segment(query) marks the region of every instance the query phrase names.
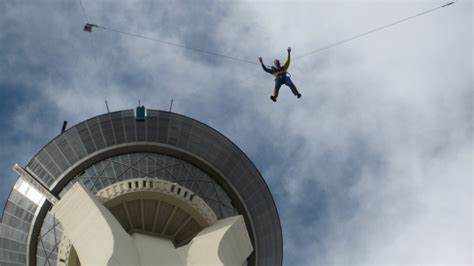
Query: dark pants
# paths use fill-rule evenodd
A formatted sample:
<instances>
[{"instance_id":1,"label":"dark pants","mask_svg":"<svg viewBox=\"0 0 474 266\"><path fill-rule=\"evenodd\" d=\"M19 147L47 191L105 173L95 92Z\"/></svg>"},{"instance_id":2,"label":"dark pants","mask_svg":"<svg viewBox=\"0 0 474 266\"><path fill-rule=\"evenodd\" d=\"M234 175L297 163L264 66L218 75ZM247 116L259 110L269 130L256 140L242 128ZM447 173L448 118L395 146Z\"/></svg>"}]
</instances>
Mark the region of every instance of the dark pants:
<instances>
[{"instance_id":1,"label":"dark pants","mask_svg":"<svg viewBox=\"0 0 474 266\"><path fill-rule=\"evenodd\" d=\"M273 95L275 98L278 97L279 92L280 88L283 84L287 85L291 90L294 95L297 96L299 93L296 87L293 83L290 78L284 75L278 76L280 77L275 78L275 86L273 91Z\"/></svg>"}]
</instances>

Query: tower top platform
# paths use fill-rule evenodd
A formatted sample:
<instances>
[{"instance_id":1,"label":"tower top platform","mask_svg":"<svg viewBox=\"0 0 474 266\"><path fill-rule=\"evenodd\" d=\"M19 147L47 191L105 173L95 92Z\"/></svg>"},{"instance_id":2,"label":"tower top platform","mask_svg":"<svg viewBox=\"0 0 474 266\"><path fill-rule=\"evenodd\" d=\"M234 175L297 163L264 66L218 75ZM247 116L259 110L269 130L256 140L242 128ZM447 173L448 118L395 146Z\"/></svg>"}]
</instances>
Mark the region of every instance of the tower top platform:
<instances>
[{"instance_id":1,"label":"tower top platform","mask_svg":"<svg viewBox=\"0 0 474 266\"><path fill-rule=\"evenodd\" d=\"M276 205L265 181L255 166L242 150L222 134L207 125L196 120L179 114L156 110L147 110L144 121L137 120L133 110L124 110L100 115L79 123L57 136L41 149L27 165L26 169L56 196L60 197L60 193L76 178L93 165L115 156L138 153L148 153L169 156L185 162L204 172L219 185L231 200L234 208L243 216L255 251L249 259L249 265L281 265L283 249L281 226ZM0 250L6 254L15 250L12 263L28 264L36 262L38 237L50 207L49 201L32 202L25 194L13 189L8 201L0 228ZM25 215L14 215L24 211Z\"/></svg>"}]
</instances>

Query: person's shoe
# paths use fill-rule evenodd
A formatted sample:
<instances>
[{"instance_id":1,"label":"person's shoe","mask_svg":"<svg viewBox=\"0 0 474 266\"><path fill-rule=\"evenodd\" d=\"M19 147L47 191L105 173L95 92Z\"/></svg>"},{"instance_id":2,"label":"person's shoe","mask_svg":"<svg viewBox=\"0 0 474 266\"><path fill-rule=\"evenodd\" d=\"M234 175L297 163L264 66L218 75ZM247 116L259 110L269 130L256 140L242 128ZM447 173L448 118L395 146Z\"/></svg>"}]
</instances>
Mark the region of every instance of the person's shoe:
<instances>
[{"instance_id":1,"label":"person's shoe","mask_svg":"<svg viewBox=\"0 0 474 266\"><path fill-rule=\"evenodd\" d=\"M270 96L270 99L275 102L277 101L275 96Z\"/></svg>"},{"instance_id":2,"label":"person's shoe","mask_svg":"<svg viewBox=\"0 0 474 266\"><path fill-rule=\"evenodd\" d=\"M301 98L302 95L299 93L297 95L298 100L300 98Z\"/></svg>"}]
</instances>

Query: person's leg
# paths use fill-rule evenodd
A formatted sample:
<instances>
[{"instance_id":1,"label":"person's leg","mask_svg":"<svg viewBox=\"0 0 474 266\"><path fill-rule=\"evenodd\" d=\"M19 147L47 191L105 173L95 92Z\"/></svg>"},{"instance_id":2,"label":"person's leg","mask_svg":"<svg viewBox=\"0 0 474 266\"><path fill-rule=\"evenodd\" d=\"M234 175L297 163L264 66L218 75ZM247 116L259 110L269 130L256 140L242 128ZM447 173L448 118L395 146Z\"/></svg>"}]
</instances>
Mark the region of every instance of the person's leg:
<instances>
[{"instance_id":1,"label":"person's leg","mask_svg":"<svg viewBox=\"0 0 474 266\"><path fill-rule=\"evenodd\" d=\"M291 90L293 94L299 98L301 97L301 95L298 91L296 87L292 81L289 77L285 77L285 84L289 87L290 87Z\"/></svg>"},{"instance_id":2,"label":"person's leg","mask_svg":"<svg viewBox=\"0 0 474 266\"><path fill-rule=\"evenodd\" d=\"M273 92L273 95L270 97L275 103L278 96L280 88L282 85L283 84L281 78L276 78L275 80L275 84Z\"/></svg>"}]
</instances>

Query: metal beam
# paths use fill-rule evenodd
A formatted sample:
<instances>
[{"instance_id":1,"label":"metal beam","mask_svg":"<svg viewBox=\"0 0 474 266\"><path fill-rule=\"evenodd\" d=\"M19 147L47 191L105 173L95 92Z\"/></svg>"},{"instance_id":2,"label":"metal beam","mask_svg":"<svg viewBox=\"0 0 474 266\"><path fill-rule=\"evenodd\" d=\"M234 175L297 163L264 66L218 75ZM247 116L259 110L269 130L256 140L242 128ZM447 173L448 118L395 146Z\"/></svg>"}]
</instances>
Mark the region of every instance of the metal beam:
<instances>
[{"instance_id":1,"label":"metal beam","mask_svg":"<svg viewBox=\"0 0 474 266\"><path fill-rule=\"evenodd\" d=\"M166 223L161 233L164 234L165 234L168 227L172 219L173 219L176 212L177 208L176 206L173 206L173 209L171 214L168 218Z\"/></svg>"},{"instance_id":2,"label":"metal beam","mask_svg":"<svg viewBox=\"0 0 474 266\"><path fill-rule=\"evenodd\" d=\"M44 186L29 173L28 171L17 164L15 164L13 168L13 169L23 180L27 182L36 189L42 194L43 194L48 201L54 205L58 203L59 199L51 193L51 192L48 188Z\"/></svg>"},{"instance_id":3,"label":"metal beam","mask_svg":"<svg viewBox=\"0 0 474 266\"><path fill-rule=\"evenodd\" d=\"M176 231L173 235L174 239L178 234L189 222L192 218L192 216L189 216L181 225Z\"/></svg>"},{"instance_id":4,"label":"metal beam","mask_svg":"<svg viewBox=\"0 0 474 266\"><path fill-rule=\"evenodd\" d=\"M135 227L133 223L127 207L127 202L124 202L122 205L124 206L125 214L126 212L127 219L130 225L130 231L132 231L132 233L135 229Z\"/></svg>"},{"instance_id":5,"label":"metal beam","mask_svg":"<svg viewBox=\"0 0 474 266\"><path fill-rule=\"evenodd\" d=\"M156 211L154 216L153 225L152 232L155 232L158 218L158 215L160 208L161 201L158 201L156 206L156 210L154 211Z\"/></svg>"}]
</instances>

